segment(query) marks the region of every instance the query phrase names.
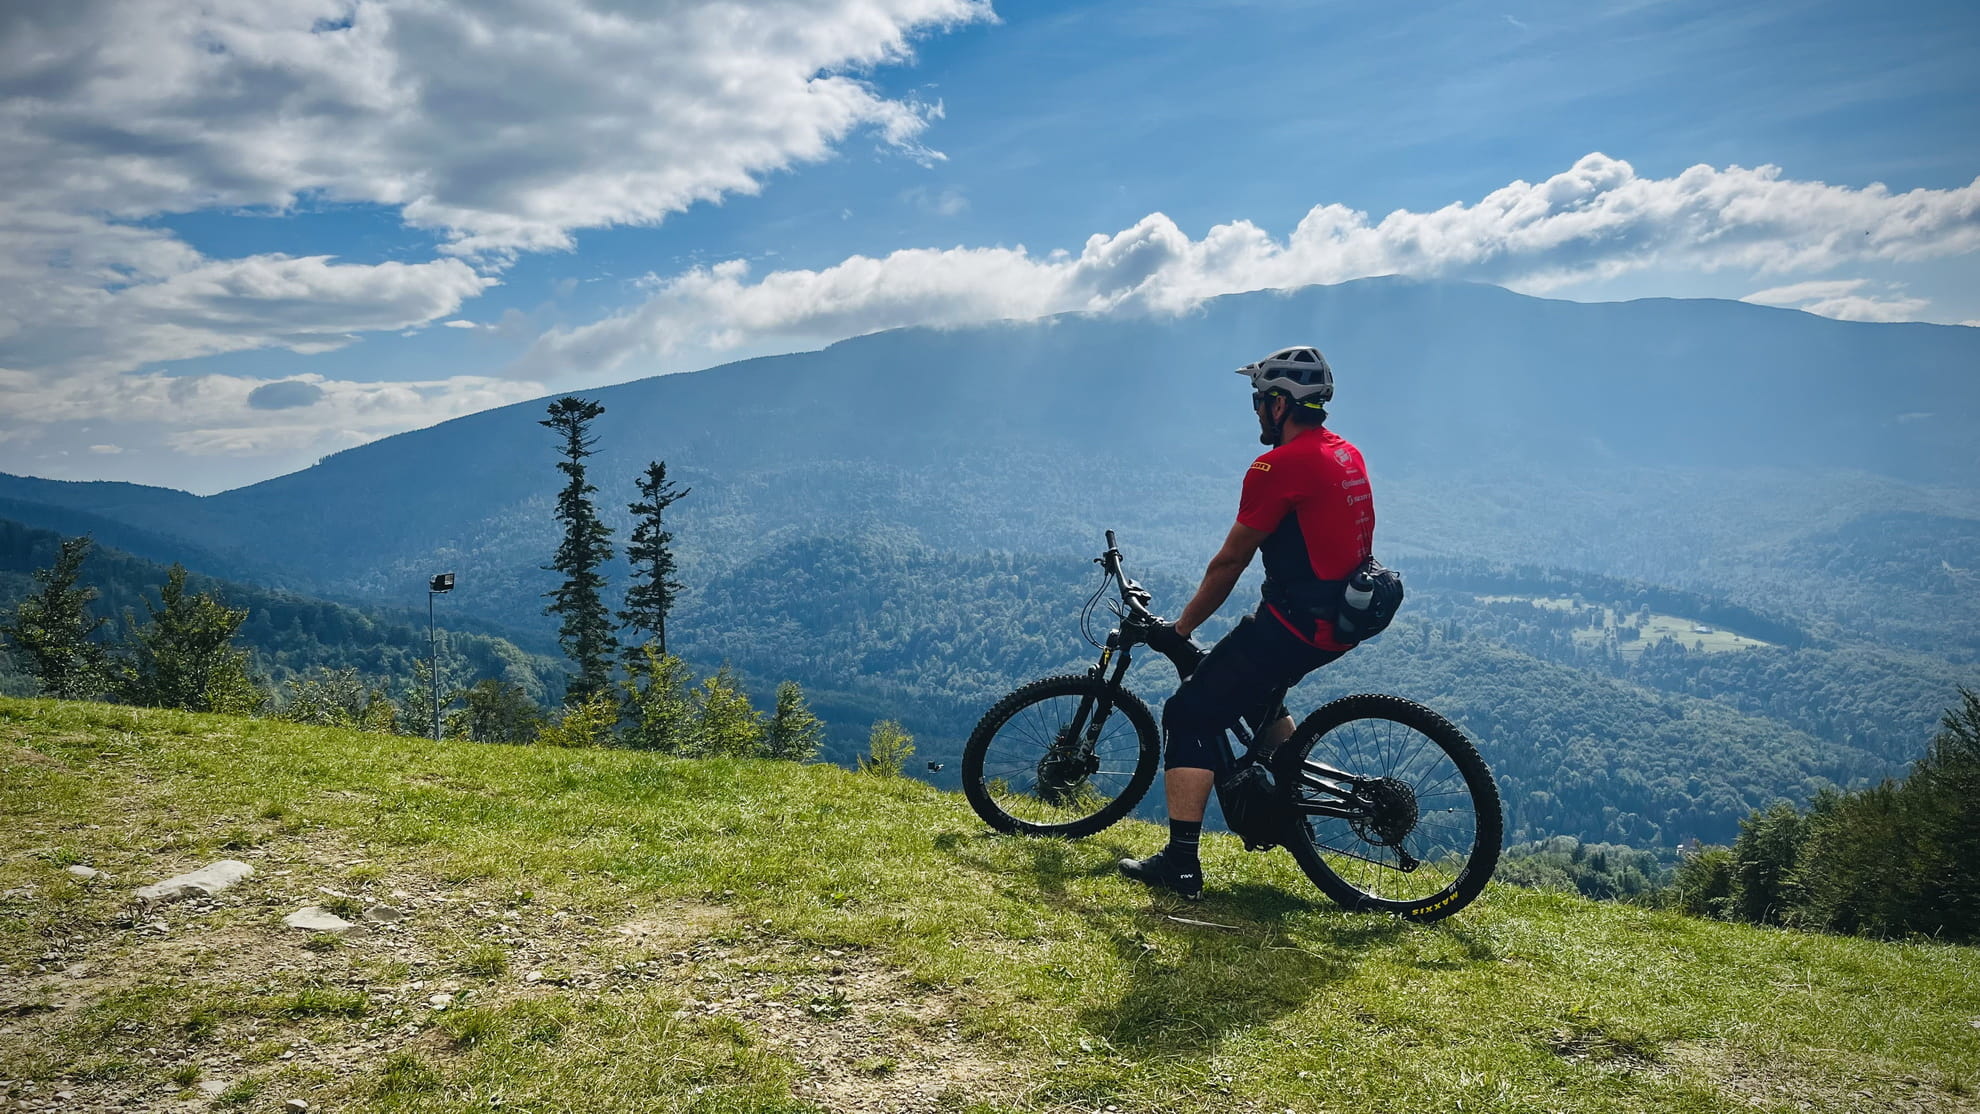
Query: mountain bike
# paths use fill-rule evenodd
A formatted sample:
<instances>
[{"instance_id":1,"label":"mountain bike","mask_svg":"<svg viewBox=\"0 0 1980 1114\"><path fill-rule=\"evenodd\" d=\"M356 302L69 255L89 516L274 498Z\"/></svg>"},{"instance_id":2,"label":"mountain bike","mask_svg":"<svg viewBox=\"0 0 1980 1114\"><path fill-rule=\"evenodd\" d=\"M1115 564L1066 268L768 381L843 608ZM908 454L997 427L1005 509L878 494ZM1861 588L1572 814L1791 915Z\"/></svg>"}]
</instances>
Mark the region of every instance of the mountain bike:
<instances>
[{"instance_id":1,"label":"mountain bike","mask_svg":"<svg viewBox=\"0 0 1980 1114\"><path fill-rule=\"evenodd\" d=\"M1230 819L1235 785L1247 783L1245 846L1252 851L1285 845L1314 885L1348 910L1389 912L1420 923L1439 920L1460 910L1482 892L1497 864L1502 842L1502 815L1496 783L1472 742L1450 720L1415 702L1387 694L1344 695L1314 710L1276 747L1258 741L1284 713L1282 690L1227 732L1217 790ZM1148 705L1122 684L1135 649L1167 622L1150 611L1151 594L1124 573L1113 530L1107 530L1101 585L1080 611L1081 631L1101 654L1089 671L1031 681L993 704L965 744L961 768L965 794L976 813L995 830L1016 834L1078 838L1098 832L1129 814L1149 791L1161 762L1161 736ZM1090 620L1111 585L1119 596L1106 602L1119 622L1102 641L1095 639ZM1162 651L1185 680L1207 651L1191 647Z\"/></svg>"}]
</instances>

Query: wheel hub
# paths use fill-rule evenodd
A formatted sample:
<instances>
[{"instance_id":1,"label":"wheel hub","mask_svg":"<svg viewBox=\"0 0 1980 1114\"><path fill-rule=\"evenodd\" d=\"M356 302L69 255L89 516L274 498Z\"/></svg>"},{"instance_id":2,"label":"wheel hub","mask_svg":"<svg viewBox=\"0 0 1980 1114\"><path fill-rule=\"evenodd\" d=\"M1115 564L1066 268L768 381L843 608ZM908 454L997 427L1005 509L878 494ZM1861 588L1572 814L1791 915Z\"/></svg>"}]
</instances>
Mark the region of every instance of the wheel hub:
<instances>
[{"instance_id":1,"label":"wheel hub","mask_svg":"<svg viewBox=\"0 0 1980 1114\"><path fill-rule=\"evenodd\" d=\"M1047 805L1058 805L1070 801L1076 791L1098 768L1098 757L1078 745L1077 741L1062 738L1039 759L1036 770L1037 795Z\"/></svg>"},{"instance_id":2,"label":"wheel hub","mask_svg":"<svg viewBox=\"0 0 1980 1114\"><path fill-rule=\"evenodd\" d=\"M1358 835L1368 842L1399 849L1402 842L1414 829L1421 815L1413 789L1408 783L1393 778L1385 777L1359 785L1357 795L1366 807L1366 813L1350 822Z\"/></svg>"}]
</instances>

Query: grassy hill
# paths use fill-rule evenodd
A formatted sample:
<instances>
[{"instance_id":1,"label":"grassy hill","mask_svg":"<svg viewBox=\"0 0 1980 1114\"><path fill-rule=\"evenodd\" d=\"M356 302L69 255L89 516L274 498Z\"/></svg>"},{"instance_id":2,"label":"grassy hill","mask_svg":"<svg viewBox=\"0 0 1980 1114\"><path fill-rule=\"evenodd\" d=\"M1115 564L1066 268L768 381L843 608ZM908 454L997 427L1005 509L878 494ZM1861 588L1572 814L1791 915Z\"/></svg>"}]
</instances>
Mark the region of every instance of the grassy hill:
<instances>
[{"instance_id":1,"label":"grassy hill","mask_svg":"<svg viewBox=\"0 0 1980 1114\"><path fill-rule=\"evenodd\" d=\"M831 767L420 741L104 705L0 699L0 1096L9 1109L280 1109L293 1098L330 1110L924 1111L1627 1111L1980 1110L1980 951L1760 930L1497 886L1456 920L1430 928L1338 912L1307 885L1284 854L1248 855L1222 835L1204 847L1212 892L1200 906L1168 902L1116 876L1114 857L1158 845L1159 830L1134 822L1073 844L990 836L954 793ZM254 876L209 900L141 908L130 889L225 857L251 863ZM339 936L284 928L283 916L312 903L346 914L388 904L406 919ZM76 864L113 876L83 881L63 869Z\"/></svg>"}]
</instances>

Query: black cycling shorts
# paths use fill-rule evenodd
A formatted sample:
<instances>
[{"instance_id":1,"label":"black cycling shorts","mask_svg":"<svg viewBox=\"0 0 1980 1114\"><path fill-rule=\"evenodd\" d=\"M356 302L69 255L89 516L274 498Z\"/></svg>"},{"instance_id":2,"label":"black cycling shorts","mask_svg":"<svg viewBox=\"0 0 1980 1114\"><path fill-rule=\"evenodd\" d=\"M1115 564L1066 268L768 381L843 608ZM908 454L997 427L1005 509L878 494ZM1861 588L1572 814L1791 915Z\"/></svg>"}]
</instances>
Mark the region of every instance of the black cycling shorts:
<instances>
[{"instance_id":1,"label":"black cycling shorts","mask_svg":"<svg viewBox=\"0 0 1980 1114\"><path fill-rule=\"evenodd\" d=\"M1312 671L1340 657L1345 651L1321 650L1300 640L1262 606L1258 613L1244 617L1232 631L1222 638L1163 707L1162 719L1166 737L1165 768L1222 769L1229 755L1223 734L1243 718L1254 731L1285 714L1281 702L1287 690Z\"/></svg>"}]
</instances>

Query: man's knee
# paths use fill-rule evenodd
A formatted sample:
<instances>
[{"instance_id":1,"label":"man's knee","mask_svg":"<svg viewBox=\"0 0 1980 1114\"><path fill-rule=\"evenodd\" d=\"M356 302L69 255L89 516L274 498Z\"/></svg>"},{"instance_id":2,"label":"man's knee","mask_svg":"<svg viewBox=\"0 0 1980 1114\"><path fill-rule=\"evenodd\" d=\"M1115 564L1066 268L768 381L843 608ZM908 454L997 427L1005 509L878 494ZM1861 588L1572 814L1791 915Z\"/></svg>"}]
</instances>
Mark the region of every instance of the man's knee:
<instances>
[{"instance_id":1,"label":"man's knee","mask_svg":"<svg viewBox=\"0 0 1980 1114\"><path fill-rule=\"evenodd\" d=\"M1165 754L1165 769L1186 768L1217 769L1220 763L1217 746L1212 740L1221 736L1222 731L1212 720L1209 709L1204 706L1199 694L1193 691L1189 685L1185 685L1163 707L1163 728L1166 741Z\"/></svg>"}]
</instances>

